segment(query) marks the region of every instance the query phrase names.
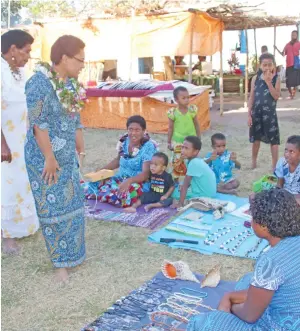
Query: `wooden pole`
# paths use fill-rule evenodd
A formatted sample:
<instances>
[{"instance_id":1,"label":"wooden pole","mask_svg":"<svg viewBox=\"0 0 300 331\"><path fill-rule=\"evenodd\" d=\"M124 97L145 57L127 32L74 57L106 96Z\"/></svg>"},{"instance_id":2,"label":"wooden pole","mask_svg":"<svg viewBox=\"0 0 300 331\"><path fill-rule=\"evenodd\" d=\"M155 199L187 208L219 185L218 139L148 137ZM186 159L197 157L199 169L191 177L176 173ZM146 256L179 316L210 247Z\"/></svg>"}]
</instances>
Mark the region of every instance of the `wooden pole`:
<instances>
[{"instance_id":1,"label":"wooden pole","mask_svg":"<svg viewBox=\"0 0 300 331\"><path fill-rule=\"evenodd\" d=\"M224 101L223 84L223 44L222 33L221 31L220 40L220 74L219 81L220 99L220 116L222 116L224 111Z\"/></svg>"},{"instance_id":2,"label":"wooden pole","mask_svg":"<svg viewBox=\"0 0 300 331\"><path fill-rule=\"evenodd\" d=\"M255 60L256 66L255 71L257 70L258 66L258 59L257 46L256 31L256 27L254 30L254 36L255 52Z\"/></svg>"},{"instance_id":3,"label":"wooden pole","mask_svg":"<svg viewBox=\"0 0 300 331\"><path fill-rule=\"evenodd\" d=\"M193 13L192 15L191 22L191 29L190 42L189 59L189 73L188 82L191 83L192 83L192 62L193 46L193 42L194 24L194 18L196 14Z\"/></svg>"},{"instance_id":4,"label":"wooden pole","mask_svg":"<svg viewBox=\"0 0 300 331\"><path fill-rule=\"evenodd\" d=\"M275 46L276 46L276 26L274 26L274 46ZM275 58L275 54L276 52L275 47L274 47L273 53L273 54Z\"/></svg>"},{"instance_id":5,"label":"wooden pole","mask_svg":"<svg viewBox=\"0 0 300 331\"><path fill-rule=\"evenodd\" d=\"M249 60L248 43L248 34L247 27L245 31L246 45L246 57L245 74L245 86L244 103L244 108L246 108L248 103L248 76Z\"/></svg>"}]
</instances>

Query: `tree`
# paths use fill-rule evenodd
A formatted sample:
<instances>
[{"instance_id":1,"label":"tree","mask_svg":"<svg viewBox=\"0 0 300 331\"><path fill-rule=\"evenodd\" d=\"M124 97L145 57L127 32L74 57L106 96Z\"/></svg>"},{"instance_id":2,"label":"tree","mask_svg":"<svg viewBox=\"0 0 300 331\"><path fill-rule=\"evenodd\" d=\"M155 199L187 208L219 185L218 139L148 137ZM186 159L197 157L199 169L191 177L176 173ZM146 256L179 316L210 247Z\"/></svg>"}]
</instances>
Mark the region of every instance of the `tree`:
<instances>
[{"instance_id":1,"label":"tree","mask_svg":"<svg viewBox=\"0 0 300 331\"><path fill-rule=\"evenodd\" d=\"M11 17L18 16L19 12L20 11L22 7L27 7L31 1L32 0L16 0L18 1L11 0L10 3L10 15ZM8 18L8 12L9 4L9 0L2 0L1 3L1 25L3 26L7 26Z\"/></svg>"}]
</instances>

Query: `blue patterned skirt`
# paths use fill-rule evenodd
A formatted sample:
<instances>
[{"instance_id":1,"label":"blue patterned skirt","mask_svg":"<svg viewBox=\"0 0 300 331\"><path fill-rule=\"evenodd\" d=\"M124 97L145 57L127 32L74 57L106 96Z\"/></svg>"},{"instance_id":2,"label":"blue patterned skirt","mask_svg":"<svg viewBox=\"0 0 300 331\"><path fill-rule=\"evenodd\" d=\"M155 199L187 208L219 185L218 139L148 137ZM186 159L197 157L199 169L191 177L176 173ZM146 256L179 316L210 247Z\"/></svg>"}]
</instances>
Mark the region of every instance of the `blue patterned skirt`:
<instances>
[{"instance_id":1,"label":"blue patterned skirt","mask_svg":"<svg viewBox=\"0 0 300 331\"><path fill-rule=\"evenodd\" d=\"M74 267L82 263L85 258L85 229L84 210L81 209L77 211L63 216L63 220L56 218L52 221L47 221L40 218L40 222L47 249L50 255L51 260L55 268Z\"/></svg>"}]
</instances>

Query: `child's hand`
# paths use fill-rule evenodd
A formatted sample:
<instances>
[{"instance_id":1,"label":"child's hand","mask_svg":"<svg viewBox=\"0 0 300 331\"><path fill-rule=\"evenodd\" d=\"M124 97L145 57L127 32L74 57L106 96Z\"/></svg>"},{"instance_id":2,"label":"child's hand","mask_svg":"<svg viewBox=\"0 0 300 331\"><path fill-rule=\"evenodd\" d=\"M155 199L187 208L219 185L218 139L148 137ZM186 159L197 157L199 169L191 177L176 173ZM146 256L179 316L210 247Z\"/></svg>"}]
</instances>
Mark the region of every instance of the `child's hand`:
<instances>
[{"instance_id":1,"label":"child's hand","mask_svg":"<svg viewBox=\"0 0 300 331\"><path fill-rule=\"evenodd\" d=\"M232 152L230 157L230 161L231 160L235 162L237 159L237 154L234 152Z\"/></svg>"},{"instance_id":2,"label":"child's hand","mask_svg":"<svg viewBox=\"0 0 300 331\"><path fill-rule=\"evenodd\" d=\"M263 79L267 84L272 82L272 80L274 76L274 74L270 71L268 71L263 74Z\"/></svg>"},{"instance_id":3,"label":"child's hand","mask_svg":"<svg viewBox=\"0 0 300 331\"><path fill-rule=\"evenodd\" d=\"M216 151L214 150L212 153L211 157L210 158L212 161L217 159L218 156Z\"/></svg>"},{"instance_id":4,"label":"child's hand","mask_svg":"<svg viewBox=\"0 0 300 331\"><path fill-rule=\"evenodd\" d=\"M159 199L162 201L167 199L169 198L165 195L164 195Z\"/></svg>"},{"instance_id":5,"label":"child's hand","mask_svg":"<svg viewBox=\"0 0 300 331\"><path fill-rule=\"evenodd\" d=\"M172 145L172 143L168 143L168 149L171 151L175 150L174 149Z\"/></svg>"},{"instance_id":6,"label":"child's hand","mask_svg":"<svg viewBox=\"0 0 300 331\"><path fill-rule=\"evenodd\" d=\"M176 209L180 207L179 202L178 201L174 201L170 207L173 209Z\"/></svg>"}]
</instances>

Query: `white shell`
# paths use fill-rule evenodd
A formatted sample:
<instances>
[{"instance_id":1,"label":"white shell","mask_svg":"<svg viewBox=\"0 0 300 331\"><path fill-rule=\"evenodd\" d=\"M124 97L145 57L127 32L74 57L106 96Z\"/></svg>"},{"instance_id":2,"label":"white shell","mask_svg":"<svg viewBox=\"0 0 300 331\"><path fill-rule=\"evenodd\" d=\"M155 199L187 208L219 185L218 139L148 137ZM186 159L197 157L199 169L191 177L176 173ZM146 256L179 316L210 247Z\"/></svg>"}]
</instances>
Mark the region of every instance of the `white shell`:
<instances>
[{"instance_id":1,"label":"white shell","mask_svg":"<svg viewBox=\"0 0 300 331\"><path fill-rule=\"evenodd\" d=\"M221 266L219 265L217 265L211 269L206 275L202 281L201 284L201 288L208 287L216 287L219 283L221 278L220 276L220 272Z\"/></svg>"},{"instance_id":2,"label":"white shell","mask_svg":"<svg viewBox=\"0 0 300 331\"><path fill-rule=\"evenodd\" d=\"M164 275L166 277L170 279L176 279L192 281L199 283L201 283L199 281L192 272L189 267L185 262L181 261L172 262L165 260L164 261L162 265L162 272ZM169 276L166 270L167 263L168 264L170 264L174 266L176 270L176 275L174 278Z\"/></svg>"}]
</instances>

